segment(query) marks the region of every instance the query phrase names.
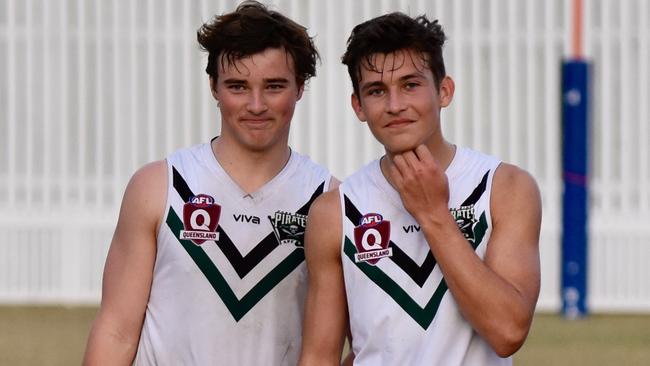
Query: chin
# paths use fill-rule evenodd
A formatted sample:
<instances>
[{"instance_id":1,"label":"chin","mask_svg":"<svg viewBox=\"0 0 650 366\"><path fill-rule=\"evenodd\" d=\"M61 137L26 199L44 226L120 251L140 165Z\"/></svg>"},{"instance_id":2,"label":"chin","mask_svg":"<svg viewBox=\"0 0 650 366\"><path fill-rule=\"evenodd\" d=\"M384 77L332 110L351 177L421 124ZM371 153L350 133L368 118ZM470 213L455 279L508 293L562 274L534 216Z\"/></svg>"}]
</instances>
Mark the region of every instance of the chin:
<instances>
[{"instance_id":1,"label":"chin","mask_svg":"<svg viewBox=\"0 0 650 366\"><path fill-rule=\"evenodd\" d=\"M411 143L407 144L388 144L384 145L384 147L387 153L392 154L401 154L406 152L415 150L415 148L420 144L416 143Z\"/></svg>"}]
</instances>

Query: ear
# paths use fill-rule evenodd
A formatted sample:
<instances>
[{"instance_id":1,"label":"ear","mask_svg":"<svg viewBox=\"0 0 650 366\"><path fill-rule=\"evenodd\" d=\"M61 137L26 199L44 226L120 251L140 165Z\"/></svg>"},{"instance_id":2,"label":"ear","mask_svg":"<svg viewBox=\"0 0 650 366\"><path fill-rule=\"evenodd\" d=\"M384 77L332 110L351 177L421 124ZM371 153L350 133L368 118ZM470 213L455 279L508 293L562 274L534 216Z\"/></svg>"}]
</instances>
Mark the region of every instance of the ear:
<instances>
[{"instance_id":1,"label":"ear","mask_svg":"<svg viewBox=\"0 0 650 366\"><path fill-rule=\"evenodd\" d=\"M359 120L366 123L367 119L365 113L362 108L361 103L358 97L354 92L352 95L351 93L351 105Z\"/></svg>"},{"instance_id":2,"label":"ear","mask_svg":"<svg viewBox=\"0 0 650 366\"><path fill-rule=\"evenodd\" d=\"M446 75L441 81L439 90L440 104L441 107L446 107L450 105L452 101L455 90L455 84L452 78Z\"/></svg>"},{"instance_id":3,"label":"ear","mask_svg":"<svg viewBox=\"0 0 650 366\"><path fill-rule=\"evenodd\" d=\"M219 99L217 91L217 81L215 80L210 76L209 79L209 81L211 93L214 99L218 102L219 102Z\"/></svg>"},{"instance_id":4,"label":"ear","mask_svg":"<svg viewBox=\"0 0 650 366\"><path fill-rule=\"evenodd\" d=\"M299 86L296 101L299 101L301 98L303 94L304 90L304 82L303 84Z\"/></svg>"}]
</instances>

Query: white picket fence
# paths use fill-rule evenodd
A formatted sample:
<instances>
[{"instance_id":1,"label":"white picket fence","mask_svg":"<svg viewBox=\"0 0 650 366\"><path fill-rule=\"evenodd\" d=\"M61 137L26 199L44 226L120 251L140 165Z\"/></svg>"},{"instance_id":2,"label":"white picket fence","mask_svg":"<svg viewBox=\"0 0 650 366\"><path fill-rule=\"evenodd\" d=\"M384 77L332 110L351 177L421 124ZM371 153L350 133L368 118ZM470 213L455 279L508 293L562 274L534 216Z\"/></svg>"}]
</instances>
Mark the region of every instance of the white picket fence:
<instances>
[{"instance_id":1,"label":"white picket fence","mask_svg":"<svg viewBox=\"0 0 650 366\"><path fill-rule=\"evenodd\" d=\"M236 1L112 0L0 0L0 303L97 303L100 297L102 269L124 188L131 174L145 162L160 159L177 148L202 142L219 133L219 116L210 95L204 70L205 56L199 50L194 35L199 25L213 16L234 9ZM491 153L527 169L536 177L542 191L544 211L541 243L542 287L538 309L559 309L561 202L560 62L568 54L571 25L570 0L516 0L324 1L284 0L271 5L308 27L321 53L322 63L296 111L290 143L298 151L309 154L342 178L383 152L362 124L357 121L349 105L350 82L340 58L352 26L375 15L397 10L414 15L424 13L441 21L450 38L445 50L448 72L455 78L457 87L453 106L443 113L443 127L449 140ZM585 0L585 50L594 65L589 248L589 305L593 311L650 311L650 225L649 94L650 2L646 0Z\"/></svg>"}]
</instances>

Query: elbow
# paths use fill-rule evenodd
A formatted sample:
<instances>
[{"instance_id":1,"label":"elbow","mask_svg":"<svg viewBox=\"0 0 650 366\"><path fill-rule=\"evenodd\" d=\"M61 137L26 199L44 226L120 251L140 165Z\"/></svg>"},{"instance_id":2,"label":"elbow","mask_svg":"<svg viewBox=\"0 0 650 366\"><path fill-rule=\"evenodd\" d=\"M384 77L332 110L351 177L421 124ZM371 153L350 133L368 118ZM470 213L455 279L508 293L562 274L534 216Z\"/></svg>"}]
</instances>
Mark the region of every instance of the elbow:
<instances>
[{"instance_id":1,"label":"elbow","mask_svg":"<svg viewBox=\"0 0 650 366\"><path fill-rule=\"evenodd\" d=\"M523 344L523 342L504 342L494 347L495 352L498 356L502 358L506 358L512 356Z\"/></svg>"},{"instance_id":2,"label":"elbow","mask_svg":"<svg viewBox=\"0 0 650 366\"><path fill-rule=\"evenodd\" d=\"M490 345L498 356L503 358L510 357L520 349L526 340L530 326L528 325L516 325L514 324L505 328L498 332L498 335L489 341Z\"/></svg>"},{"instance_id":3,"label":"elbow","mask_svg":"<svg viewBox=\"0 0 650 366\"><path fill-rule=\"evenodd\" d=\"M499 357L505 358L511 356L519 350L523 345L528 335L532 324L534 313L534 306L518 306L516 307L503 307L504 311L493 317L489 326L490 331L486 330L483 334L486 335L485 339Z\"/></svg>"}]
</instances>

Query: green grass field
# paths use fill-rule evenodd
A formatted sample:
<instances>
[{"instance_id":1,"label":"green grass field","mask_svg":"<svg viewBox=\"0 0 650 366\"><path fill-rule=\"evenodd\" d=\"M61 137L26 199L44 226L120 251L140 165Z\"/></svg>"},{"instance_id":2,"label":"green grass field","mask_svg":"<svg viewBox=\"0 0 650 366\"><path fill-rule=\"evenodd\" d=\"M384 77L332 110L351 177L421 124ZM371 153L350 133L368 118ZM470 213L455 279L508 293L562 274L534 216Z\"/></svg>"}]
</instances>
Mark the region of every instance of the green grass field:
<instances>
[{"instance_id":1,"label":"green grass field","mask_svg":"<svg viewBox=\"0 0 650 366\"><path fill-rule=\"evenodd\" d=\"M582 365L596 366L605 365L645 366L650 365L650 315L595 315L579 321L566 321L556 315L538 314L535 318L531 332L525 346L514 356L514 364L520 366L541 365L545 366ZM88 332L96 311L95 307L25 307L1 306L0 311L0 365L43 366L80 365Z\"/></svg>"}]
</instances>

